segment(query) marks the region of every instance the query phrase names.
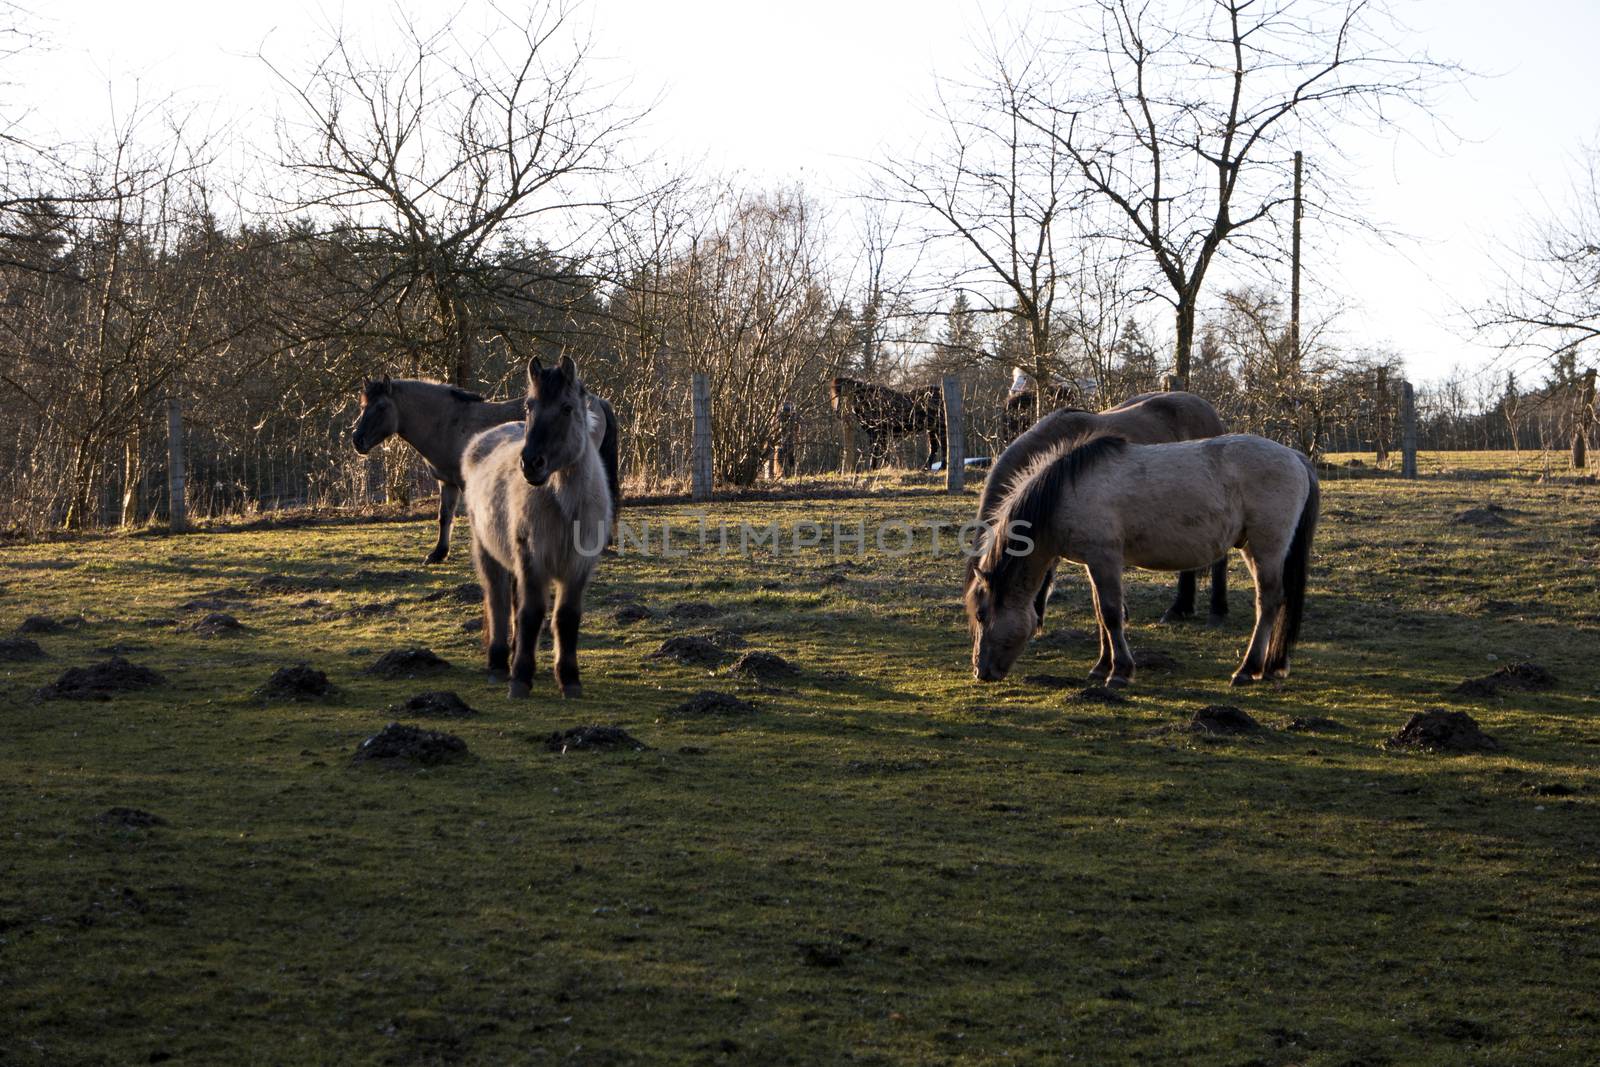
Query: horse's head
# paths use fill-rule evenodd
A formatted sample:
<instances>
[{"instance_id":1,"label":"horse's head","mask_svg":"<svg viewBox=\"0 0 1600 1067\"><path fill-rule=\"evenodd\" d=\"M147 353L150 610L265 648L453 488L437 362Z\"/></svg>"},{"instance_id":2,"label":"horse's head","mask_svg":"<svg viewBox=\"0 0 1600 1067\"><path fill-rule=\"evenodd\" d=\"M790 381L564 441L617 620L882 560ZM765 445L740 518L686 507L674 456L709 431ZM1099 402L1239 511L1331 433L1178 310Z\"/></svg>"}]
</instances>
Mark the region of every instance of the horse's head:
<instances>
[{"instance_id":1,"label":"horse's head","mask_svg":"<svg viewBox=\"0 0 1600 1067\"><path fill-rule=\"evenodd\" d=\"M1039 625L1034 598L1021 588L1023 583L1017 581L1015 560L1009 568L998 561L1004 559L1000 552L986 551L970 570L965 597L969 628L973 638L972 660L975 677L981 681L998 681L1005 677ZM986 537L998 536L998 531L992 531Z\"/></svg>"},{"instance_id":2,"label":"horse's head","mask_svg":"<svg viewBox=\"0 0 1600 1067\"><path fill-rule=\"evenodd\" d=\"M360 396L360 414L351 436L353 446L358 453L365 455L399 430L399 415L392 393L392 380L388 374L378 379L364 379Z\"/></svg>"},{"instance_id":3,"label":"horse's head","mask_svg":"<svg viewBox=\"0 0 1600 1067\"><path fill-rule=\"evenodd\" d=\"M554 474L576 464L592 444L588 423L587 393L571 357L563 355L555 368L545 369L537 356L530 359L528 366L527 418L521 466L525 479L533 486L542 486Z\"/></svg>"}]
</instances>

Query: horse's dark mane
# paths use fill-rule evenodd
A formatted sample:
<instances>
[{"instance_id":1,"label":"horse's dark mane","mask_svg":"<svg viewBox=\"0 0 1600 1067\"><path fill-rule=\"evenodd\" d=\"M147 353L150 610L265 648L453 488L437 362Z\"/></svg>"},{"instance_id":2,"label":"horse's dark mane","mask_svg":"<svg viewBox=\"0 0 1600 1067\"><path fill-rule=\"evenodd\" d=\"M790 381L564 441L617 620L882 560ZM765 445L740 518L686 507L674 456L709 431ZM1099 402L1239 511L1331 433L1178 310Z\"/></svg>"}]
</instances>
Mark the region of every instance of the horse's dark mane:
<instances>
[{"instance_id":1,"label":"horse's dark mane","mask_svg":"<svg viewBox=\"0 0 1600 1067\"><path fill-rule=\"evenodd\" d=\"M1027 523L1023 531L1038 540L1033 532L1045 525L1062 494L1080 477L1106 457L1121 453L1129 443L1124 437L1113 435L1096 435L1069 445L1053 459L1042 462L1025 475L1010 495L1009 505L996 516L995 531L984 557L991 589L998 593L1020 569L1024 557L1005 551L1009 539L1004 535L1014 523Z\"/></svg>"},{"instance_id":2,"label":"horse's dark mane","mask_svg":"<svg viewBox=\"0 0 1600 1067\"><path fill-rule=\"evenodd\" d=\"M449 395L454 399L465 402L486 402L486 398L480 394L473 392L454 386L448 386Z\"/></svg>"}]
</instances>

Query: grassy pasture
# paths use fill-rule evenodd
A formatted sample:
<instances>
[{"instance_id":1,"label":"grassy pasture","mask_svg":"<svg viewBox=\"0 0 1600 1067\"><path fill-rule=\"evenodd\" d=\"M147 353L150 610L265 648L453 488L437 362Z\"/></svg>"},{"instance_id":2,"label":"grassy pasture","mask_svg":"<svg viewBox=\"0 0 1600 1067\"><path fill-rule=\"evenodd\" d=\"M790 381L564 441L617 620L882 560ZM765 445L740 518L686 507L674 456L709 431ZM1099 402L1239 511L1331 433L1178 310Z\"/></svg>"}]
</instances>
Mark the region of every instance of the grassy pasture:
<instances>
[{"instance_id":1,"label":"grassy pasture","mask_svg":"<svg viewBox=\"0 0 1600 1067\"><path fill-rule=\"evenodd\" d=\"M1288 684L1233 692L1226 684L1249 630L1248 577L1236 561L1232 617L1224 627L1154 625L1171 585L1165 576L1131 575L1132 644L1172 655L1177 669L1141 674L1126 705L1075 703L1023 675L1082 675L1095 655L1082 580L1058 590L1049 627L1005 684L972 681L954 555L879 553L758 552L751 558L687 549L698 511L678 505L636 509L630 518L679 526L684 556L630 554L603 561L584 630L585 701L560 703L543 652L534 700L514 704L482 678L470 604L426 597L470 578L462 534L446 567L422 568L432 526L414 522L158 537L113 537L0 549L0 631L36 612L85 620L38 639L49 659L0 664L0 1064L678 1062L1480 1064L1600 1062L1600 489L1591 484L1350 477L1326 480L1306 636ZM471 760L413 772L350 765L351 752L415 691L453 688L483 715L426 724L464 738ZM891 490L843 499L713 504L713 522L963 521L973 508L910 478ZM646 656L674 633L730 634L796 662L802 674L768 687ZM1379 742L1428 705L1466 709L1505 746L1499 755L1457 757L1388 751ZM104 702L39 701L33 691L116 644L167 682ZM1463 678L1531 658L1560 679L1555 690L1468 701L1446 695ZM328 672L341 691L328 703L268 703L250 694L276 667L304 659ZM621 724L652 748L645 753L551 754L541 742L550 731L588 722ZM385 682L360 672L387 649L424 644L454 664L437 679ZM1210 703L1236 703L1272 730L1219 740L1170 729ZM746 718L678 717L670 709L707 687L743 695L758 707ZM246 634L206 637L185 628L205 611L179 606L221 591ZM1490 500L1515 510L1501 529L1451 525L1452 514ZM119 804L158 814L167 824L141 830L94 821ZM1329 716L1341 728L1304 734L1277 728L1295 716ZM674 623L663 610L687 602L710 604L709 616ZM657 618L622 626L613 609L638 600ZM256 590L265 574L305 578L300 590Z\"/></svg>"}]
</instances>

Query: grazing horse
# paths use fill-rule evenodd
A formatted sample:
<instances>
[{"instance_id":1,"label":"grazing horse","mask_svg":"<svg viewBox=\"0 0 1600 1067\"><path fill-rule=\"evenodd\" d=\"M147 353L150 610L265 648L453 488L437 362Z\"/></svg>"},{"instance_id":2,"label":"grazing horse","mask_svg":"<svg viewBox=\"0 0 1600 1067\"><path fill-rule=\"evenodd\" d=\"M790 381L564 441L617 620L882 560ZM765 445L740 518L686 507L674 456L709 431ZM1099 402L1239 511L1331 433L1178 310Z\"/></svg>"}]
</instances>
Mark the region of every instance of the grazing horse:
<instances>
[{"instance_id":1,"label":"grazing horse","mask_svg":"<svg viewBox=\"0 0 1600 1067\"><path fill-rule=\"evenodd\" d=\"M1256 620L1248 651L1232 679L1234 685L1287 676L1302 617L1309 559L1319 509L1319 487L1314 468L1305 455L1264 438L1243 434L1144 446L1110 435L1062 446L1033 460L998 507L966 597L975 677L986 681L1004 678L1036 628L1035 598L1055 558L1083 564L1093 587L1101 650L1089 678L1120 687L1133 680L1135 663L1123 633L1123 571L1126 564L1157 570L1191 570L1223 555L1230 547L1240 547L1256 583Z\"/></svg>"},{"instance_id":2,"label":"grazing horse","mask_svg":"<svg viewBox=\"0 0 1600 1067\"><path fill-rule=\"evenodd\" d=\"M1184 391L1139 394L1116 407L1097 413L1074 410L1051 412L1011 443L992 466L979 497L978 522L988 524L998 506L1022 473L1041 455L1071 442L1102 434L1117 435L1133 443L1150 444L1214 437L1227 432L1213 405L1202 398ZM1180 572L1176 597L1161 617L1164 622L1178 621L1194 615L1197 583L1195 571ZM1227 560L1225 551L1211 566L1210 621L1218 622L1227 614ZM1054 579L1053 566L1040 589L1034 609L1041 626ZM975 561L968 559L967 585L973 582Z\"/></svg>"},{"instance_id":3,"label":"grazing horse","mask_svg":"<svg viewBox=\"0 0 1600 1067\"><path fill-rule=\"evenodd\" d=\"M1015 440L1035 422L1036 408L1036 392L1032 389L1010 393L1005 401L1004 422L1005 439L1008 444ZM1074 411L1086 411L1080 405L1082 398L1080 390L1074 385L1051 384L1045 391L1045 406L1047 411L1069 410Z\"/></svg>"},{"instance_id":4,"label":"grazing horse","mask_svg":"<svg viewBox=\"0 0 1600 1067\"><path fill-rule=\"evenodd\" d=\"M570 357L563 355L557 367L545 370L536 356L529 362L525 425L505 424L480 433L469 442L462 460L475 566L484 595L485 641L491 679L504 680L509 671L509 696L518 699L530 695L537 642L554 588L555 676L565 698L582 695L576 656L583 595L612 526L613 508L606 472L596 445L599 417Z\"/></svg>"},{"instance_id":5,"label":"grazing horse","mask_svg":"<svg viewBox=\"0 0 1600 1067\"><path fill-rule=\"evenodd\" d=\"M424 562L437 564L447 559L453 518L464 485L461 467L461 455L469 439L488 428L525 418L524 400L488 401L481 395L435 381L390 378L364 379L360 397L361 413L351 435L356 452L365 455L391 435L398 435L420 453L439 484L438 540ZM614 411L603 398L590 393L589 402L598 409L600 438L597 443L606 470L614 511L620 508L617 427Z\"/></svg>"},{"instance_id":6,"label":"grazing horse","mask_svg":"<svg viewBox=\"0 0 1600 1067\"><path fill-rule=\"evenodd\" d=\"M925 432L930 446L926 468L933 468L945 455L945 421L941 386L933 385L906 392L848 377L835 377L831 383L831 402L834 412L842 419L853 415L859 422L868 439L868 467L878 467L887 463L888 449L894 438L918 432Z\"/></svg>"}]
</instances>

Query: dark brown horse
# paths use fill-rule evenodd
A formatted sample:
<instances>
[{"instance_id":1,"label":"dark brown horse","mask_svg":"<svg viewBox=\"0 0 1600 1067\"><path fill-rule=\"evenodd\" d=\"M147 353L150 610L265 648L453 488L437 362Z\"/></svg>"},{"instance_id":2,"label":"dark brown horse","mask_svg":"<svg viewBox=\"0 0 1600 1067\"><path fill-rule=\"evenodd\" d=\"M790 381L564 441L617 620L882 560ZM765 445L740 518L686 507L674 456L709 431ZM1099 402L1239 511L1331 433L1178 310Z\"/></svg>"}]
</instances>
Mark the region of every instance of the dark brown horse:
<instances>
[{"instance_id":1,"label":"dark brown horse","mask_svg":"<svg viewBox=\"0 0 1600 1067\"><path fill-rule=\"evenodd\" d=\"M1006 400L1004 418L1005 441L1010 444L1036 421L1036 390L1030 389L1010 394ZM1053 384L1045 390L1045 411L1050 412L1061 410L1084 411L1082 393L1076 386Z\"/></svg>"},{"instance_id":2,"label":"dark brown horse","mask_svg":"<svg viewBox=\"0 0 1600 1067\"><path fill-rule=\"evenodd\" d=\"M1073 410L1052 412L1036 423L1007 447L991 468L979 498L978 521L991 522L999 502L1036 458L1067 443L1096 435L1113 434L1131 442L1150 444L1213 437L1227 432L1213 405L1193 393L1175 392L1139 394L1118 406L1098 413ZM1177 621L1194 615L1197 583L1195 571L1180 572L1176 597L1162 617L1162 621ZM1225 554L1211 566L1210 620L1217 621L1227 614L1227 560ZM1038 593L1035 609L1041 626L1055 576L1052 567ZM974 575L973 562L969 560L966 583L970 586Z\"/></svg>"},{"instance_id":3,"label":"dark brown horse","mask_svg":"<svg viewBox=\"0 0 1600 1067\"><path fill-rule=\"evenodd\" d=\"M464 484L460 461L467 442L483 430L509 422L522 422L526 417L525 400L489 401L481 395L431 380L392 379L387 376L364 380L360 397L361 413L351 435L355 451L364 455L392 435L398 435L420 453L440 487L437 543L424 561L431 565L447 559L454 515ZM597 444L610 489L614 515L620 506L616 414L604 399L590 392L588 402L596 408L603 428Z\"/></svg>"},{"instance_id":4,"label":"dark brown horse","mask_svg":"<svg viewBox=\"0 0 1600 1067\"><path fill-rule=\"evenodd\" d=\"M832 378L830 394L833 410L841 419L855 417L868 439L868 467L879 467L887 463L889 446L895 438L915 433L926 433L930 447L926 467L931 468L943 461L945 454L945 421L941 388L937 384L907 392L848 377Z\"/></svg>"}]
</instances>

